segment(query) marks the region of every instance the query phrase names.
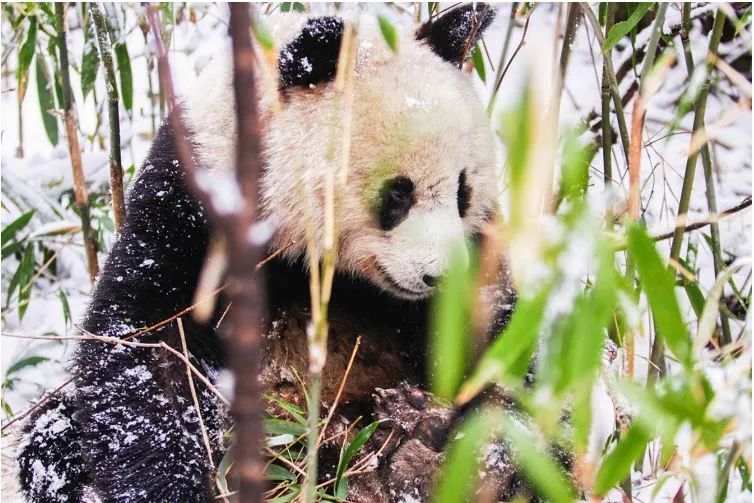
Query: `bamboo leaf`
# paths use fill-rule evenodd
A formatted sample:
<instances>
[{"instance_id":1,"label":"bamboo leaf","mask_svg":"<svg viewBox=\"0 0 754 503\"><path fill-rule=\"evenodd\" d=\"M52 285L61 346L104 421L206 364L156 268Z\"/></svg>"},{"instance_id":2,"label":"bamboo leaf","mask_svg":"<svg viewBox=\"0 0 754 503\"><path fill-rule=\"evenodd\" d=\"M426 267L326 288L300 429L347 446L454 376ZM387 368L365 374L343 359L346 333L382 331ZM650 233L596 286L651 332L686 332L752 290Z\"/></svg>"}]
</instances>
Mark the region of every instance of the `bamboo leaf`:
<instances>
[{"instance_id":1,"label":"bamboo leaf","mask_svg":"<svg viewBox=\"0 0 754 503\"><path fill-rule=\"evenodd\" d=\"M7 369L6 373L6 377L18 372L25 368L29 367L33 367L39 365L39 364L49 360L49 358L42 356L31 356L22 359L16 362Z\"/></svg>"},{"instance_id":2,"label":"bamboo leaf","mask_svg":"<svg viewBox=\"0 0 754 503\"><path fill-rule=\"evenodd\" d=\"M378 21L381 33L386 43L389 47L394 53L398 51L398 41L397 32L393 24L386 17L382 15L378 15Z\"/></svg>"},{"instance_id":3,"label":"bamboo leaf","mask_svg":"<svg viewBox=\"0 0 754 503\"><path fill-rule=\"evenodd\" d=\"M84 28L84 43L81 68L80 74L81 80L81 87L84 100L92 90L96 79L96 75L100 64L100 58L97 48L93 26L93 21L90 20L91 16L87 16L86 22Z\"/></svg>"},{"instance_id":4,"label":"bamboo leaf","mask_svg":"<svg viewBox=\"0 0 754 503\"><path fill-rule=\"evenodd\" d=\"M269 435L291 434L296 437L304 435L306 432L306 428L297 423L285 420L277 419L265 419L264 422L265 433Z\"/></svg>"},{"instance_id":5,"label":"bamboo leaf","mask_svg":"<svg viewBox=\"0 0 754 503\"><path fill-rule=\"evenodd\" d=\"M513 381L520 380L528 369L535 348L544 314L550 287L546 285L532 298L528 299L524 298L519 300L510 322L499 337L493 342L482 357L473 374L462 386L456 398L456 403L463 404L470 400L487 384L495 380L506 381Z\"/></svg>"},{"instance_id":6,"label":"bamboo leaf","mask_svg":"<svg viewBox=\"0 0 754 503\"><path fill-rule=\"evenodd\" d=\"M605 494L627 476L635 460L644 453L644 450L651 437L649 433L642 427L634 423L623 438L621 438L616 446L607 456L602 463L596 477L594 488L596 495L601 496Z\"/></svg>"},{"instance_id":7,"label":"bamboo leaf","mask_svg":"<svg viewBox=\"0 0 754 503\"><path fill-rule=\"evenodd\" d=\"M449 447L445 461L432 499L433 503L454 503L462 501L466 501L473 481L478 474L479 462L479 455L483 442L488 438L492 424L492 417L490 413L479 415L475 415L464 421Z\"/></svg>"},{"instance_id":8,"label":"bamboo leaf","mask_svg":"<svg viewBox=\"0 0 754 503\"><path fill-rule=\"evenodd\" d=\"M351 460L354 456L371 437L379 424L379 422L375 421L360 430L355 436L353 440L345 445L341 454L336 473L335 487L338 488L339 485Z\"/></svg>"},{"instance_id":9,"label":"bamboo leaf","mask_svg":"<svg viewBox=\"0 0 754 503\"><path fill-rule=\"evenodd\" d=\"M439 286L440 293L437 297L432 312L432 327L430 344L432 387L433 392L440 397L451 401L464 377L469 347L469 330L474 291L471 280L476 277L473 267L468 271L463 255L463 250L459 248L454 251L451 267Z\"/></svg>"},{"instance_id":10,"label":"bamboo leaf","mask_svg":"<svg viewBox=\"0 0 754 503\"><path fill-rule=\"evenodd\" d=\"M654 3L639 3L634 9L629 18L614 25L605 38L602 49L602 53L604 54L611 49L625 36L635 28L645 15L654 5Z\"/></svg>"},{"instance_id":11,"label":"bamboo leaf","mask_svg":"<svg viewBox=\"0 0 754 503\"><path fill-rule=\"evenodd\" d=\"M65 326L68 327L71 321L71 315L70 306L66 295L62 290L58 291L58 296L61 302L62 308L63 310Z\"/></svg>"},{"instance_id":12,"label":"bamboo leaf","mask_svg":"<svg viewBox=\"0 0 754 503\"><path fill-rule=\"evenodd\" d=\"M265 479L275 481L295 481L297 480L296 476L295 476L286 469L276 464L269 464L265 471Z\"/></svg>"},{"instance_id":13,"label":"bamboo leaf","mask_svg":"<svg viewBox=\"0 0 754 503\"><path fill-rule=\"evenodd\" d=\"M35 52L37 33L37 18L31 16L26 40L19 50L19 58L17 71L18 95L19 102L23 102L28 84L28 75L31 62Z\"/></svg>"},{"instance_id":14,"label":"bamboo leaf","mask_svg":"<svg viewBox=\"0 0 754 503\"><path fill-rule=\"evenodd\" d=\"M503 430L506 440L512 445L514 456L523 469L527 477L537 489L539 494L549 501L556 503L570 503L576 499L575 492L559 467L549 454L537 446L537 442L534 437L523 425L520 421L515 421L506 415L502 421Z\"/></svg>"},{"instance_id":15,"label":"bamboo leaf","mask_svg":"<svg viewBox=\"0 0 754 503\"><path fill-rule=\"evenodd\" d=\"M127 47L125 43L117 43L114 47L118 68L120 83L121 98L125 109L130 113L133 108L133 82L130 58Z\"/></svg>"},{"instance_id":16,"label":"bamboo leaf","mask_svg":"<svg viewBox=\"0 0 754 503\"><path fill-rule=\"evenodd\" d=\"M481 44L479 42L473 50L471 54L471 57L474 68L478 75L480 79L484 82L486 82L486 70L481 48Z\"/></svg>"},{"instance_id":17,"label":"bamboo leaf","mask_svg":"<svg viewBox=\"0 0 754 503\"><path fill-rule=\"evenodd\" d=\"M690 367L691 363L691 341L684 323L674 289L675 285L673 274L665 267L653 241L640 226L634 225L628 231L628 245L629 251L635 259L641 283L645 291L656 320L658 331L657 335L663 338L669 348L685 366Z\"/></svg>"},{"instance_id":18,"label":"bamboo leaf","mask_svg":"<svg viewBox=\"0 0 754 503\"><path fill-rule=\"evenodd\" d=\"M56 117L48 112L55 110L55 104L52 92L52 88L49 76L50 74L43 56L39 54L36 60L36 71L37 91L42 118L45 131L49 140L53 145L57 145L58 141L58 122Z\"/></svg>"},{"instance_id":19,"label":"bamboo leaf","mask_svg":"<svg viewBox=\"0 0 754 503\"><path fill-rule=\"evenodd\" d=\"M701 315L699 321L697 333L693 343L694 349L694 353L700 353L711 339L717 327L717 322L719 310L719 302L725 285L735 272L743 266L747 261L742 260L736 262L722 272L717 278L713 287L709 293Z\"/></svg>"},{"instance_id":20,"label":"bamboo leaf","mask_svg":"<svg viewBox=\"0 0 754 503\"><path fill-rule=\"evenodd\" d=\"M26 226L30 221L36 210L33 209L24 213L5 227L0 235L0 240L4 244L11 240L15 239L16 234Z\"/></svg>"}]
</instances>

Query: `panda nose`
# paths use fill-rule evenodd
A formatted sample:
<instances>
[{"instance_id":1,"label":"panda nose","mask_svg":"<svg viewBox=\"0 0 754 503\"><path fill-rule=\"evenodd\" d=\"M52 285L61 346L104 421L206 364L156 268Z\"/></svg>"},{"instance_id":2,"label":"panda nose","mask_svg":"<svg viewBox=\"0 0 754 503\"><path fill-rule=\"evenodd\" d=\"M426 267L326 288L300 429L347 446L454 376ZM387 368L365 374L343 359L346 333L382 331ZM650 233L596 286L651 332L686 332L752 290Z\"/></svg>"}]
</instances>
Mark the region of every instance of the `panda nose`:
<instances>
[{"instance_id":1,"label":"panda nose","mask_svg":"<svg viewBox=\"0 0 754 503\"><path fill-rule=\"evenodd\" d=\"M437 284L438 278L438 277L426 274L424 274L422 279L425 284L429 287L433 287Z\"/></svg>"}]
</instances>

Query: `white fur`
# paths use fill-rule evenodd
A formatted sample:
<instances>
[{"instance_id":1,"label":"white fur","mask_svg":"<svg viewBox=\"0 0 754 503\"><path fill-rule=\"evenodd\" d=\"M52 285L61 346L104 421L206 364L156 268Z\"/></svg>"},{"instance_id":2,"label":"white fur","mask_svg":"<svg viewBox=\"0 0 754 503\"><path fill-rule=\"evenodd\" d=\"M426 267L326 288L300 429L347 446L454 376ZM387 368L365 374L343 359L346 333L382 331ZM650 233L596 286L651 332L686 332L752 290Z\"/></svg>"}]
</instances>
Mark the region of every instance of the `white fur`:
<instances>
[{"instance_id":1,"label":"white fur","mask_svg":"<svg viewBox=\"0 0 754 503\"><path fill-rule=\"evenodd\" d=\"M346 187L338 192L335 218L338 237L336 268L359 275L403 298L422 298L432 291L422 282L422 275L439 276L446 270L452 245L479 228L485 214L495 210L497 195L494 140L483 108L473 88L471 78L414 40L412 27L400 33L398 53L393 53L384 42L374 16L364 16L357 20L358 46L354 77L350 154ZM287 99L278 101L277 77L273 73L274 65L264 66L258 77L266 171L262 181L264 211L279 225L273 243L279 248L296 241L286 252L290 256L305 252L309 228L318 247L323 241L324 213L324 192L327 176L340 171L342 139L342 105L331 83L287 90ZM187 100L186 116L196 138L198 159L207 169L226 169L233 166L235 125L229 56L223 56L207 68L192 97ZM374 209L382 182L399 175L408 176L415 185L416 203L406 219L390 232L381 231ZM305 19L287 14L268 20L279 48L297 34ZM465 168L472 191L470 207L464 219L459 218L456 199L459 173ZM260 48L259 61L265 59Z\"/></svg>"}]
</instances>

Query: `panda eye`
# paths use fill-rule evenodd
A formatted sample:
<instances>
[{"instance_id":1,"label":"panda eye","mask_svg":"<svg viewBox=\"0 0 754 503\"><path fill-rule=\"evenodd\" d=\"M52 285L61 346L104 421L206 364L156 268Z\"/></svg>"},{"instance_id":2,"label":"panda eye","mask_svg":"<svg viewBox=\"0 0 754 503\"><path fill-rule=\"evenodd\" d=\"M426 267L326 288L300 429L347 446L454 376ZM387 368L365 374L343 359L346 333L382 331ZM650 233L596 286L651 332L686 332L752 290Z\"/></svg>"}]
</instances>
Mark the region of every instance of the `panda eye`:
<instances>
[{"instance_id":1,"label":"panda eye","mask_svg":"<svg viewBox=\"0 0 754 503\"><path fill-rule=\"evenodd\" d=\"M462 170L459 176L457 194L457 201L459 214L461 218L464 218L470 206L470 202L472 190L466 181L466 170Z\"/></svg>"},{"instance_id":2,"label":"panda eye","mask_svg":"<svg viewBox=\"0 0 754 503\"><path fill-rule=\"evenodd\" d=\"M415 202L414 189L414 184L410 179L401 176L390 180L385 183L380 191L380 200L379 217L380 227L384 230L389 230L397 226L400 222L406 218L410 209Z\"/></svg>"}]
</instances>

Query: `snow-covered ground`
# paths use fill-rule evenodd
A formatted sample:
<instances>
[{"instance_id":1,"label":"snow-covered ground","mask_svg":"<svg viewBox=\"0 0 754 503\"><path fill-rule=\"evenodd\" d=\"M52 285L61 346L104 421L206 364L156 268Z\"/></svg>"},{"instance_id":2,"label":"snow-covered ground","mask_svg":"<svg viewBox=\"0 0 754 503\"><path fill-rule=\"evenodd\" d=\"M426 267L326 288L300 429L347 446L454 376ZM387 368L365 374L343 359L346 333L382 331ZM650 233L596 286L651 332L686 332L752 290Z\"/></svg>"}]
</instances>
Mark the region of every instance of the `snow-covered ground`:
<instances>
[{"instance_id":1,"label":"snow-covered ground","mask_svg":"<svg viewBox=\"0 0 754 503\"><path fill-rule=\"evenodd\" d=\"M2 77L2 179L4 200L0 217L4 226L27 208L39 208L30 225L33 230L61 220L55 212L74 224L78 217L55 202L72 185L67 151L63 141L53 148L43 133L33 70L23 108L24 158L15 158L19 135L14 77ZM673 51L679 63L670 68L657 95L649 103L644 137L647 147L642 155L642 201L649 230L657 234L672 230L682 182L693 114L685 116L675 136L663 137L687 77L680 50ZM79 235L59 252L57 274L39 279L23 321L14 309L3 314L3 333L30 335L70 335L76 327L66 320L58 291L65 291L74 324L84 316L90 287ZM752 193L752 117L750 108L736 111L729 94L738 92L724 80L725 93L712 93L707 107L706 124L727 119L714 133L715 142L711 143L719 210L733 207ZM3 389L3 399L14 415L22 412L46 390L54 388L66 381L65 365L74 347L71 342L2 338L2 376L15 363L29 356L43 356L50 359L16 373L13 387ZM184 21L174 31L171 49L171 63L178 92L189 90L196 75L212 56L227 47L227 6L202 6L196 24ZM525 43L506 75L497 98L497 112L516 104L531 68L536 67L536 75L547 75L557 60L555 38L564 14L559 6L542 4L532 14ZM560 124L564 128L575 126L592 111L600 111L601 55L591 29L581 25L572 49L561 102ZM152 133L147 76L146 45L138 27L126 36L134 78L134 105L132 117L122 114L123 166L139 165L146 155ZM750 208L719 223L726 258L751 257L751 212ZM108 153L95 141L83 140L85 174L92 188L107 185ZM499 14L484 40L496 66L509 19L510 4L499 4ZM93 97L82 99L75 70L72 74L82 136L93 134L97 126ZM690 214L692 220L708 216L701 161L697 168ZM699 280L704 293L715 283L711 252L699 236ZM9 476L13 436L3 438L3 501L13 501L15 484ZM748 381L748 403L729 404L740 410L739 433L751 452L751 385ZM747 370L713 369L709 371L720 384L733 386L749 380ZM620 182L618 198L625 198L628 184L620 141L614 148L614 169ZM704 60L708 41L696 25L691 37L695 62ZM653 481L642 480L642 473L634 474L638 501L652 501ZM71 18L70 54L81 55L83 43L82 32ZM593 191L602 192L602 161L600 153L593 159ZM640 339L636 373L645 372L648 336ZM680 484L668 483L655 501L670 501ZM679 5L673 3L668 10L666 28L680 21ZM3 292L16 266L11 259L3 262ZM614 51L616 66L630 55L630 45ZM492 78L485 84L477 79L481 99L488 101ZM509 58L524 32L520 25L513 30ZM746 48L723 43L721 54L735 54ZM744 330L746 338L750 338L750 326L733 323L734 333ZM741 282L752 269L749 263L735 277ZM750 500L751 494L729 495L731 501ZM105 95L104 83L98 78L96 92L100 98ZM390 14L397 22L409 22L408 15ZM135 26L130 9L126 26ZM370 5L366 10L383 11L387 8ZM639 34L637 42L649 36L646 31ZM626 106L629 125L632 106ZM487 75L495 75L488 61ZM9 28L3 25L3 42ZM11 201L5 193L16 195ZM101 131L106 135L106 122Z\"/></svg>"}]
</instances>

